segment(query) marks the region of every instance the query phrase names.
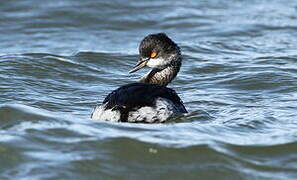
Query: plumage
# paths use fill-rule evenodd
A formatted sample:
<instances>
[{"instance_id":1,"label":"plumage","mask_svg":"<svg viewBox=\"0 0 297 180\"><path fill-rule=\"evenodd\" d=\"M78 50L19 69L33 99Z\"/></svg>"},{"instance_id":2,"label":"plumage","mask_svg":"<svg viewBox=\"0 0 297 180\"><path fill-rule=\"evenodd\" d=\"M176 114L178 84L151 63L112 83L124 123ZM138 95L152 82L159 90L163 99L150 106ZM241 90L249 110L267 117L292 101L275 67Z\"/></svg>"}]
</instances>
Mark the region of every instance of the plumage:
<instances>
[{"instance_id":1,"label":"plumage","mask_svg":"<svg viewBox=\"0 0 297 180\"><path fill-rule=\"evenodd\" d=\"M163 32L158 34L153 34L149 35L142 40L139 48L140 56L140 60L136 66L129 72L134 72L146 66L154 68L138 82L125 85L111 92L104 100L101 105L97 106L92 114L91 118L97 120L101 120L117 122L136 122L149 123L164 122L171 117L178 114L187 113L187 111L177 93L173 90L165 86L174 79L180 69L182 59L179 47L169 38Z\"/></svg>"}]
</instances>

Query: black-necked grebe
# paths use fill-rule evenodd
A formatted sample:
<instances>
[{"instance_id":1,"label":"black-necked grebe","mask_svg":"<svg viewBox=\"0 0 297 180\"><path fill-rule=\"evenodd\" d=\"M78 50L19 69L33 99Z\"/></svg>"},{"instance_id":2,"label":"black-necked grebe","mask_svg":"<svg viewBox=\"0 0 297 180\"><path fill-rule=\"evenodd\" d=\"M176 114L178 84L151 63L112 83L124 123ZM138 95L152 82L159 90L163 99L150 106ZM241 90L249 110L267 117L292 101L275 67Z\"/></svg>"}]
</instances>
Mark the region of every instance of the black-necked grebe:
<instances>
[{"instance_id":1,"label":"black-necked grebe","mask_svg":"<svg viewBox=\"0 0 297 180\"><path fill-rule=\"evenodd\" d=\"M139 48L140 60L130 72L130 74L142 68L147 67L153 68L150 72L141 78L140 82L125 85L113 91L104 99L103 103L95 108L91 118L95 120L100 120L118 122L130 122L153 123L164 122L170 117L187 112L181 100L174 90L166 87L176 76L180 69L182 63L182 59L180 49L166 34L162 33L152 34L145 37L141 42Z\"/></svg>"}]
</instances>

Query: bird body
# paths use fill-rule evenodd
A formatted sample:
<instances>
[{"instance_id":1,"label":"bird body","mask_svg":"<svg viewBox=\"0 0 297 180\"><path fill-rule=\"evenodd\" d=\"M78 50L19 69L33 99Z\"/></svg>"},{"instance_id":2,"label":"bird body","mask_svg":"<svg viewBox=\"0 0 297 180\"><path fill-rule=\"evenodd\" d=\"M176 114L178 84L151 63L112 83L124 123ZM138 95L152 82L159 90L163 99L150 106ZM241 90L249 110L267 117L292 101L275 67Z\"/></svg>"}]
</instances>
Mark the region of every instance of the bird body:
<instances>
[{"instance_id":1,"label":"bird body","mask_svg":"<svg viewBox=\"0 0 297 180\"><path fill-rule=\"evenodd\" d=\"M166 87L155 84L139 83L132 83L123 86L117 89L112 92L105 98L103 102L103 106L98 106L95 110L92 116L95 117L100 117L106 119L107 121L122 122L144 122L149 123L158 122L162 122L173 115L177 112L181 112L185 113L187 112L181 100L174 90Z\"/></svg>"},{"instance_id":2,"label":"bird body","mask_svg":"<svg viewBox=\"0 0 297 180\"><path fill-rule=\"evenodd\" d=\"M148 73L137 83L133 83L125 85L111 92L104 100L101 105L97 106L92 114L91 118L95 120L102 120L116 122L130 122L153 123L164 122L171 117L178 114L187 113L187 112L181 100L174 90L166 87L176 76L180 69L182 59L179 47L164 33L157 34L151 34L144 38L140 44L139 50L140 54L140 60L134 68L129 72L132 73L144 67L150 67L153 69Z\"/></svg>"}]
</instances>

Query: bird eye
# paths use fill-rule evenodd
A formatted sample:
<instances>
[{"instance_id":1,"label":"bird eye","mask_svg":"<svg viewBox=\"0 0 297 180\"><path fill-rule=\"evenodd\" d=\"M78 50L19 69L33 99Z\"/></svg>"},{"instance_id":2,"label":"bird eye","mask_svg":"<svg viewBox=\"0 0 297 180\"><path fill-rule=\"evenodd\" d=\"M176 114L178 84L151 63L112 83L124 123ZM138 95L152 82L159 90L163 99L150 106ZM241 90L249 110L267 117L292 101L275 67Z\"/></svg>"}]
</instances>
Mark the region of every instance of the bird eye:
<instances>
[{"instance_id":1,"label":"bird eye","mask_svg":"<svg viewBox=\"0 0 297 180\"><path fill-rule=\"evenodd\" d=\"M157 53L155 52L151 52L150 57L151 58L153 58L157 56Z\"/></svg>"}]
</instances>

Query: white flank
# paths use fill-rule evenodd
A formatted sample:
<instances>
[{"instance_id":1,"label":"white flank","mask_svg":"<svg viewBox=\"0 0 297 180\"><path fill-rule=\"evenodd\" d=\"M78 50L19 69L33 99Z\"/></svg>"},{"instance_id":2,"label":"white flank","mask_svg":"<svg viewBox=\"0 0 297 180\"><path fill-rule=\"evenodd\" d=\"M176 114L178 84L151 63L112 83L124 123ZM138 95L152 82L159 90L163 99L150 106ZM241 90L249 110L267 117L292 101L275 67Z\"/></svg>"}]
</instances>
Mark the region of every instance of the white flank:
<instances>
[{"instance_id":1,"label":"white flank","mask_svg":"<svg viewBox=\"0 0 297 180\"><path fill-rule=\"evenodd\" d=\"M150 123L163 122L167 120L169 118L175 115L180 113L179 107L178 107L171 101L167 99L163 98L157 98L155 104L153 107L149 106L142 107L138 109L129 112L128 117L128 122L139 122ZM119 122L120 120L120 113L118 110L114 110L108 109L109 110L104 110L105 104L104 105L98 106L95 109L93 113L91 118L94 120L98 120L115 122Z\"/></svg>"}]
</instances>

